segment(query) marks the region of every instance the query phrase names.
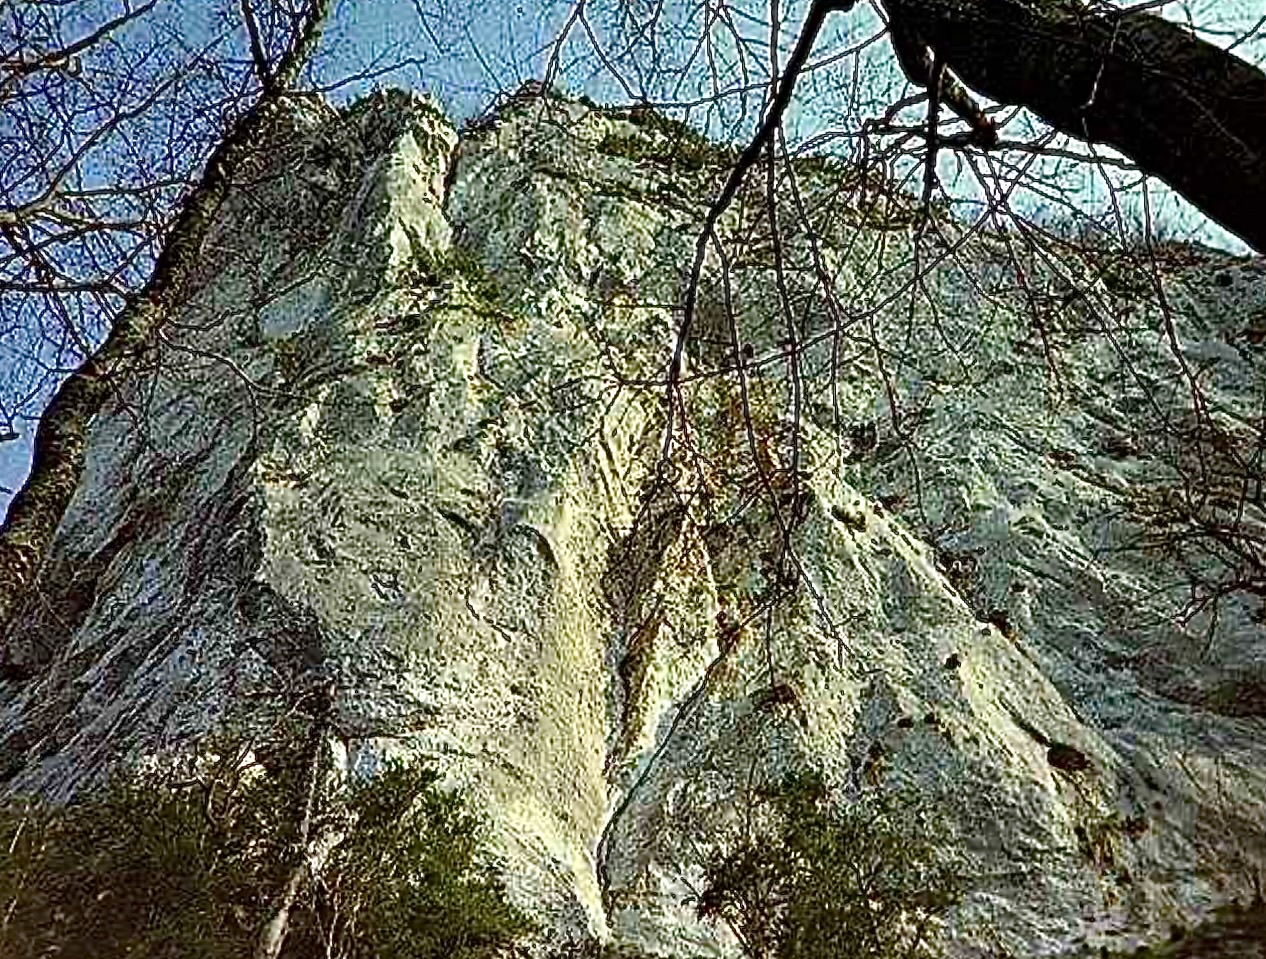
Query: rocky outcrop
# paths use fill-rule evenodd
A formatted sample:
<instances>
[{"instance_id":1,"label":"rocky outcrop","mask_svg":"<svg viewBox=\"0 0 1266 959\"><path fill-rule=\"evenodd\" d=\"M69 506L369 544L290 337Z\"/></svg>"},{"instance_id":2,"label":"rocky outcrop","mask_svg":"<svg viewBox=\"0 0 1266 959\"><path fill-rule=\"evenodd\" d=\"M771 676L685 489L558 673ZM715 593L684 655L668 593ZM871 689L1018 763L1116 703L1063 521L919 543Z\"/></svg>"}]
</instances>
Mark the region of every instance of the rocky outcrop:
<instances>
[{"instance_id":1,"label":"rocky outcrop","mask_svg":"<svg viewBox=\"0 0 1266 959\"><path fill-rule=\"evenodd\" d=\"M1157 939L1252 891L1266 860L1266 630L1250 552L1266 520L1249 478L1261 424L1263 264L1188 250L1142 274L1111 256L1059 256L945 216L914 246L909 201L876 198L835 165L805 162L777 215L743 198L721 224L728 245L707 261L680 381L667 389L685 267L724 152L656 116L526 95L459 136L429 103L391 93L338 113L316 103L296 109L233 196L184 313L93 426L87 469L29 607L3 646L0 723L6 789L66 798L118 765L177 751L224 727L261 728L317 688L335 687L332 729L344 768L361 776L394 755L425 757L490 818L510 892L561 941L595 938L660 956L736 954L735 938L691 908L705 858L733 837L758 789L793 769L817 768L843 798L869 789L917 791L943 824L945 852L972 881L944 931L952 955L1052 956ZM1147 307L1147 283L1164 291L1163 309Z\"/></svg>"}]
</instances>

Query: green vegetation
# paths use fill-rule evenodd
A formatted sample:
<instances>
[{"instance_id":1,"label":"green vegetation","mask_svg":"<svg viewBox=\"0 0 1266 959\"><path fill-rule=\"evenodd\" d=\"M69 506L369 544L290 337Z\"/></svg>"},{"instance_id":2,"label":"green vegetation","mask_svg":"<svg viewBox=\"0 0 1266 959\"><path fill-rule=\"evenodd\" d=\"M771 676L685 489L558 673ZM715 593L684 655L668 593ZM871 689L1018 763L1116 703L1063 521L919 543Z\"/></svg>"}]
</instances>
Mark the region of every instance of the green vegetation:
<instances>
[{"instance_id":1,"label":"green vegetation","mask_svg":"<svg viewBox=\"0 0 1266 959\"><path fill-rule=\"evenodd\" d=\"M886 959L930 954L933 947L932 922L958 900L961 891L949 864L937 861L937 841L920 822L914 803L866 799L847 806L831 802L821 776L807 774L789 779L761 796L751 813L749 830L740 842L708 863L705 886L696 907L702 917L727 923L751 959L827 959L846 955L851 959Z\"/></svg>"},{"instance_id":2,"label":"green vegetation","mask_svg":"<svg viewBox=\"0 0 1266 959\"><path fill-rule=\"evenodd\" d=\"M446 253L445 258L438 271L441 279L461 279L472 296L493 308L498 308L502 300L502 292L496 277L488 270L478 255L455 242Z\"/></svg>"},{"instance_id":3,"label":"green vegetation","mask_svg":"<svg viewBox=\"0 0 1266 959\"><path fill-rule=\"evenodd\" d=\"M696 172L709 167L721 167L734 161L736 154L727 147L695 139L665 142L637 134L624 135L608 132L600 141L597 148L604 155L626 159L637 162L645 161L665 164L687 171Z\"/></svg>"},{"instance_id":4,"label":"green vegetation","mask_svg":"<svg viewBox=\"0 0 1266 959\"><path fill-rule=\"evenodd\" d=\"M370 781L353 784L348 793L347 806L359 815L351 838L335 849L327 882L346 918L339 938L358 945L344 956L413 959L470 959L497 954L531 928L525 919L505 901L503 888L482 855L482 825L466 808L462 797L437 789L437 775L426 768L394 766Z\"/></svg>"},{"instance_id":5,"label":"green vegetation","mask_svg":"<svg viewBox=\"0 0 1266 959\"><path fill-rule=\"evenodd\" d=\"M246 788L231 809L203 812L202 803L192 792L169 787L149 789L119 779L100 795L60 808L25 800L11 801L0 809L0 845L10 853L0 861L1 954L17 958L54 954L68 957L157 956L235 957L249 954L253 927L262 918L268 889L276 888L284 843L261 817L279 796L263 783Z\"/></svg>"},{"instance_id":6,"label":"green vegetation","mask_svg":"<svg viewBox=\"0 0 1266 959\"><path fill-rule=\"evenodd\" d=\"M56 954L64 959L130 957L161 959L207 959L250 956L295 861L297 772L273 765L244 772L220 764L193 784L156 784L120 777L99 793L60 807L21 799L0 806L0 935L0 955L19 959ZM423 767L392 765L375 778L328 788L313 817L306 878L291 912L281 957L333 956L342 959L474 959L500 952L530 927L505 900L501 886L481 852L482 829L457 796L438 789L436 775Z\"/></svg>"},{"instance_id":7,"label":"green vegetation","mask_svg":"<svg viewBox=\"0 0 1266 959\"><path fill-rule=\"evenodd\" d=\"M710 141L701 133L687 123L673 118L651 106L637 106L628 110L612 111L612 115L620 116L648 133L657 133L669 139L684 142L691 142L701 147L710 145Z\"/></svg>"},{"instance_id":8,"label":"green vegetation","mask_svg":"<svg viewBox=\"0 0 1266 959\"><path fill-rule=\"evenodd\" d=\"M723 168L736 161L740 149L733 145L714 142L687 124L669 117L651 107L638 107L631 110L603 111L610 118L626 121L636 128L636 132L624 134L611 132L602 137L597 148L600 153L629 160L655 162L670 165L684 171L695 172L709 168Z\"/></svg>"}]
</instances>

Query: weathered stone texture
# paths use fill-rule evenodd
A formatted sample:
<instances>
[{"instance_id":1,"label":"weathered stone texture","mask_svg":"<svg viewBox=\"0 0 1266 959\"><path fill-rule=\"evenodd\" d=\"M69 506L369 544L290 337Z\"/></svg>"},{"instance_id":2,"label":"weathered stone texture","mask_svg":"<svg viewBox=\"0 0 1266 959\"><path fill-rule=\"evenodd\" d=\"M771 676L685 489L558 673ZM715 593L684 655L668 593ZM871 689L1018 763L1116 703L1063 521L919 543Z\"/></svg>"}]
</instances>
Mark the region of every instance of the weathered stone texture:
<instances>
[{"instance_id":1,"label":"weathered stone texture","mask_svg":"<svg viewBox=\"0 0 1266 959\"><path fill-rule=\"evenodd\" d=\"M735 941L690 908L704 856L732 836L755 785L810 764L844 794L867 787L913 787L941 814L972 891L947 928L954 955L1050 955L1153 939L1246 892L1266 859L1266 645L1261 598L1243 592L1179 622L1192 574L1216 581L1227 559L1140 547L1193 447L1160 439L1185 408L1182 375L1146 307L1130 312L1121 277L1022 253L1024 282L1017 281L1015 240L942 222L947 241L915 288L909 229L882 229L855 195L831 196L832 173L806 172L802 189L827 209L820 254L837 276L829 297L803 271L787 281L800 308L800 425L787 423L786 334L772 301L779 278L759 253L769 238L735 213L723 228L750 231L752 255L722 285L718 260L707 267L668 459L662 459L666 369L679 316L674 310L711 174L661 163L672 130L549 98L518 102L460 140L430 104L390 94L341 113L307 106L237 194L207 253L208 269L180 324L154 346L152 367L125 385L94 426L88 468L28 614L7 641L0 719L7 789L67 796L119 763L178 749L225 725L263 726L321 681L337 681L336 730L349 770L367 774L388 755L425 756L491 817L511 892L563 938L595 935L661 955L733 954ZM1233 490L1244 423L1261 414L1263 265L1208 255L1163 275L1186 356L1214 398L1204 474ZM1260 490L1237 498L1243 522L1264 527ZM725 297L750 360L740 387ZM786 225L789 250L808 242Z\"/></svg>"}]
</instances>

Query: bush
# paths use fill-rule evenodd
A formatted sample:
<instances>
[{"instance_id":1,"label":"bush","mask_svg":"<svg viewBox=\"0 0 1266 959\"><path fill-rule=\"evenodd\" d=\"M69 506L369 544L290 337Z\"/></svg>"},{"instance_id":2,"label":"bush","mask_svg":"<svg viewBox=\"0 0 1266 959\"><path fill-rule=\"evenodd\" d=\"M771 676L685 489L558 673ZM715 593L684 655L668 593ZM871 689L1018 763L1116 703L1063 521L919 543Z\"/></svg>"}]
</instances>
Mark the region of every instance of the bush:
<instances>
[{"instance_id":1,"label":"bush","mask_svg":"<svg viewBox=\"0 0 1266 959\"><path fill-rule=\"evenodd\" d=\"M238 957L249 954L254 922L262 917L263 900L276 885L275 863L281 861L269 830L258 830L252 811L265 807L261 796L250 796L229 820L212 821L189 791L117 781L101 795L58 808L29 800L13 800L0 807L0 846L12 853L0 862L0 954L16 958L56 954L63 957Z\"/></svg>"},{"instance_id":2,"label":"bush","mask_svg":"<svg viewBox=\"0 0 1266 959\"><path fill-rule=\"evenodd\" d=\"M155 784L120 777L98 794L59 808L31 800L10 800L0 809L0 888L0 955L21 959L57 955L62 959L132 957L151 959L214 959L249 956L294 859L296 776L279 767L269 773L234 779L224 792L202 785ZM313 831L336 838L318 875L311 878L292 913L281 956L398 959L486 957L528 930L527 922L504 900L502 887L481 855L481 826L458 797L438 789L436 774L424 768L394 765L374 779L330 790L319 808Z\"/></svg>"},{"instance_id":3,"label":"bush","mask_svg":"<svg viewBox=\"0 0 1266 959\"><path fill-rule=\"evenodd\" d=\"M336 846L330 858L326 888L316 896L316 911L333 910L338 918L329 932L346 947L339 955L369 959L465 959L492 955L530 930L529 923L505 900L503 887L481 855L483 824L466 810L462 797L437 789L438 775L424 767L395 765L371 780L350 785L345 803L358 817L348 839Z\"/></svg>"},{"instance_id":4,"label":"bush","mask_svg":"<svg viewBox=\"0 0 1266 959\"><path fill-rule=\"evenodd\" d=\"M931 922L960 898L951 867L937 862L937 841L920 822L915 803L873 799L846 806L831 804L821 776L806 774L791 778L763 794L750 812L748 833L729 850L718 855L707 865L705 886L696 905L699 916L728 924L751 959L886 959L912 956L931 948Z\"/></svg>"}]
</instances>

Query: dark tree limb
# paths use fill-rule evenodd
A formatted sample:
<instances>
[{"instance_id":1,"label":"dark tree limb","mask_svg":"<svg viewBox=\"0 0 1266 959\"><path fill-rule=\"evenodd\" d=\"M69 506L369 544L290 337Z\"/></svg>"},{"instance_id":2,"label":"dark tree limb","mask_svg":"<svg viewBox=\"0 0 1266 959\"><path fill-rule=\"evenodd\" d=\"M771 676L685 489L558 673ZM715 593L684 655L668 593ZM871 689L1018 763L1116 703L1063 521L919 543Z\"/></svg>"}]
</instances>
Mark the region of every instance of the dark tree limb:
<instances>
[{"instance_id":1,"label":"dark tree limb","mask_svg":"<svg viewBox=\"0 0 1266 959\"><path fill-rule=\"evenodd\" d=\"M273 72L273 80L210 155L201 180L176 218L149 280L124 306L101 348L63 382L40 422L35 439L34 461L29 477L10 505L8 516L0 530L0 641L7 637L13 619L24 608L57 529L81 478L89 425L120 377L127 374L161 327L183 302L205 241L236 176L276 114L286 94L314 52L333 0L311 0L293 41ZM5 649L0 644L0 667L4 667Z\"/></svg>"},{"instance_id":2,"label":"dark tree limb","mask_svg":"<svg viewBox=\"0 0 1266 959\"><path fill-rule=\"evenodd\" d=\"M257 77L263 90L267 92L273 84L272 66L267 56L258 22L254 12L251 0L239 0L239 6L247 33L255 71Z\"/></svg>"},{"instance_id":3,"label":"dark tree limb","mask_svg":"<svg viewBox=\"0 0 1266 959\"><path fill-rule=\"evenodd\" d=\"M813 47L829 13L850 11L857 0L815 0L809 11L799 37L778 83L768 109L757 133L745 148L730 171L720 193L710 206L696 242L691 268L687 281L683 307L683 318L677 334L669 371L667 404L668 416L661 459L661 467L668 463L673 434L673 397L679 385L685 351L696 310L699 287L708 246L715 241L715 229L739 190L746 176L757 162L766 146L773 142L787 108L790 104L799 75L807 63Z\"/></svg>"},{"instance_id":4,"label":"dark tree limb","mask_svg":"<svg viewBox=\"0 0 1266 959\"><path fill-rule=\"evenodd\" d=\"M997 132L993 122L958 80L946 72L944 58L937 59L917 34L902 23L894 21L890 26L890 38L894 52L908 79L917 86L929 89L932 100L943 102L971 127L970 142L983 148L991 148L997 144ZM931 129L930 137L936 132Z\"/></svg>"},{"instance_id":5,"label":"dark tree limb","mask_svg":"<svg viewBox=\"0 0 1266 959\"><path fill-rule=\"evenodd\" d=\"M1163 180L1217 222L1262 252L1266 247L1266 157L1266 73L1171 22L1144 12L1087 6L1079 0L883 0L895 32L931 48L968 87L1000 103L1026 107L1056 129L1077 139L1111 146L1132 159L1141 170Z\"/></svg>"}]
</instances>

